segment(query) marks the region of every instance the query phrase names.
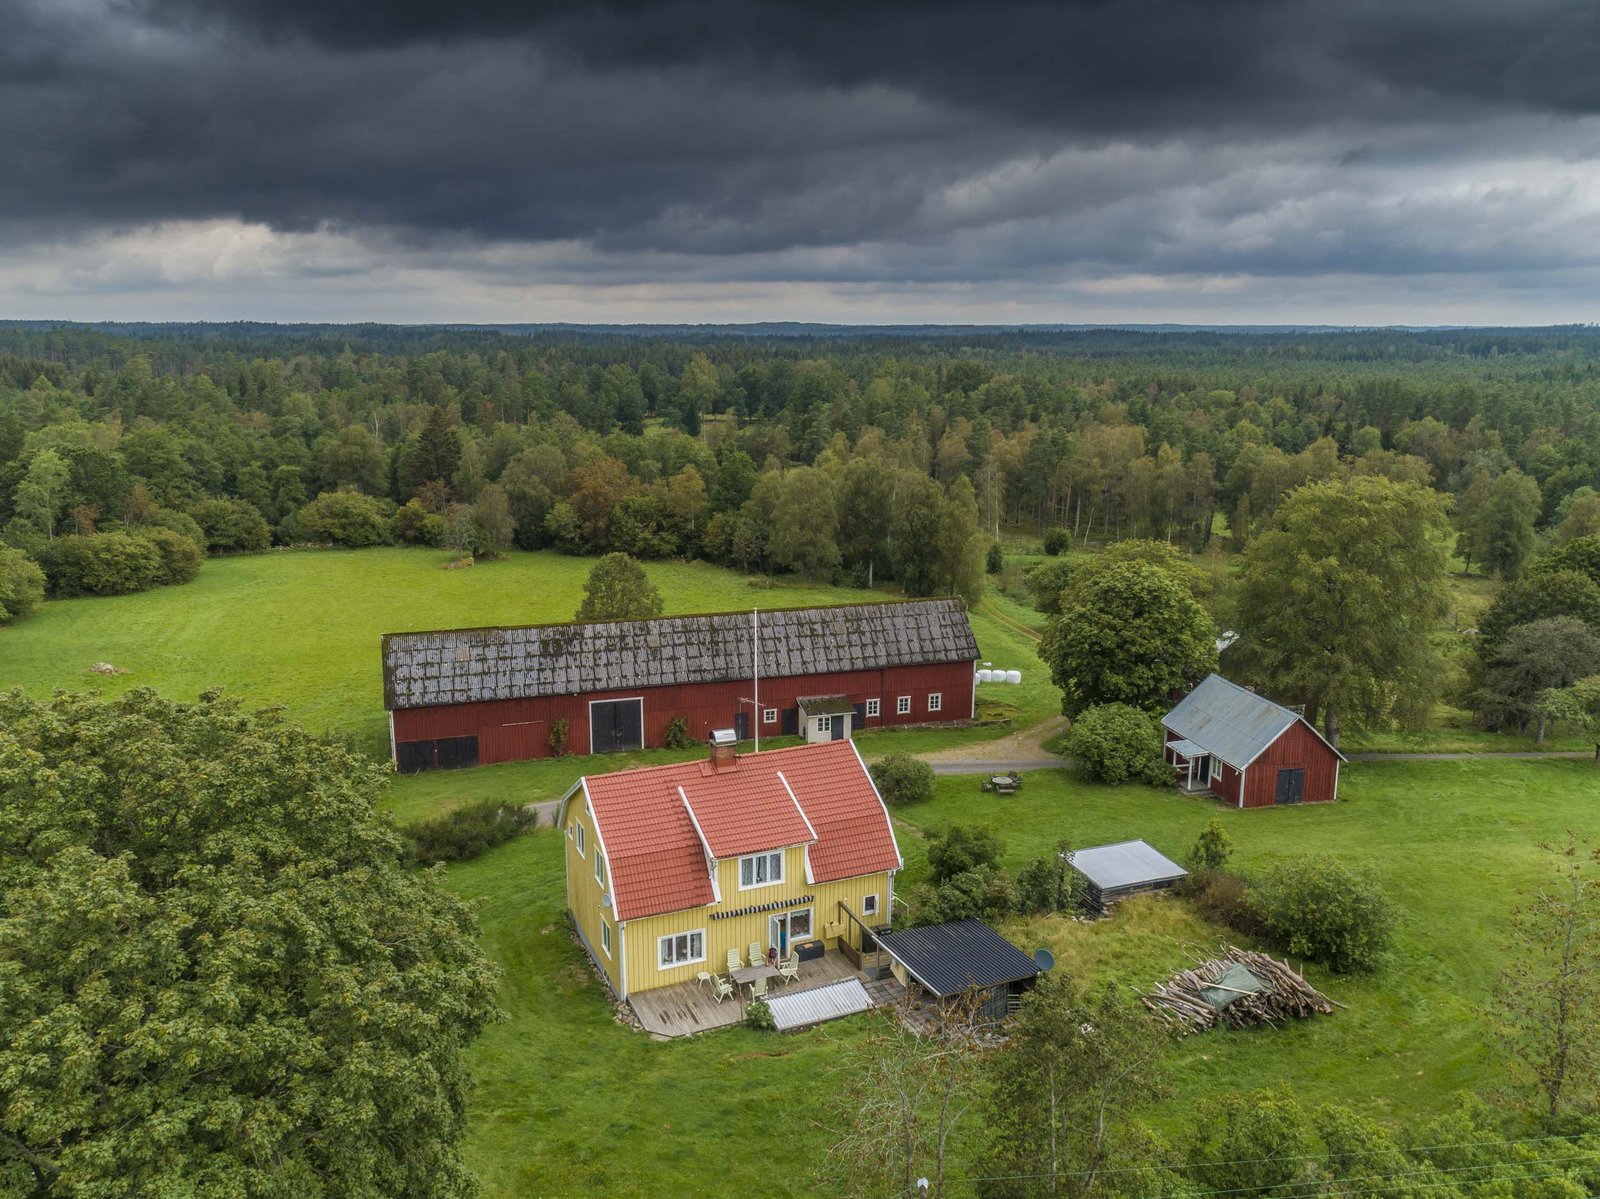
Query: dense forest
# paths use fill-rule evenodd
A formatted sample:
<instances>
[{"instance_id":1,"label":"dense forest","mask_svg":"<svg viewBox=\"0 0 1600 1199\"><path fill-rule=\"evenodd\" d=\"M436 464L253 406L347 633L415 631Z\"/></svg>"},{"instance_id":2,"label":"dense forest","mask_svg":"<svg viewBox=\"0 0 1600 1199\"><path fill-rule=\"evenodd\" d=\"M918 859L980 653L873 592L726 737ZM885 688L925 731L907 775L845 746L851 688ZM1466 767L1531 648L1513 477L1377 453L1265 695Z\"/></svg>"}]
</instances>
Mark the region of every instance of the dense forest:
<instances>
[{"instance_id":1,"label":"dense forest","mask_svg":"<svg viewBox=\"0 0 1600 1199\"><path fill-rule=\"evenodd\" d=\"M1448 494L1468 565L1514 578L1542 539L1572 539L1600 528L1600 329L1270 333L1030 330L719 329L664 331L259 325L83 326L34 322L0 325L0 527L13 577L36 561L52 594L110 593L193 576L181 539L212 553L261 550L270 544L424 542L485 554L509 546L704 558L748 569L899 583L911 594L977 592L984 549L1006 529L1061 530L1077 545L1150 537L1198 551L1225 528L1230 549L1249 544L1293 488L1335 476L1381 475Z\"/></svg>"}]
</instances>

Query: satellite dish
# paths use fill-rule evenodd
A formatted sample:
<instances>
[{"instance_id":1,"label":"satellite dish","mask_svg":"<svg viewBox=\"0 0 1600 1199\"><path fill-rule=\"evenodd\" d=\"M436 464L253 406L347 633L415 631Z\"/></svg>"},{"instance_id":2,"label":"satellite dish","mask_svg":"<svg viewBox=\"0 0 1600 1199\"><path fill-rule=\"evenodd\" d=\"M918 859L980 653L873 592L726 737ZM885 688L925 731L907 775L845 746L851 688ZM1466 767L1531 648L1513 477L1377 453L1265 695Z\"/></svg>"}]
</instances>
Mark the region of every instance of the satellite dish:
<instances>
[{"instance_id":1,"label":"satellite dish","mask_svg":"<svg viewBox=\"0 0 1600 1199\"><path fill-rule=\"evenodd\" d=\"M1053 969L1055 962L1053 953L1047 949L1041 948L1034 951L1033 958L1040 973L1044 973Z\"/></svg>"}]
</instances>

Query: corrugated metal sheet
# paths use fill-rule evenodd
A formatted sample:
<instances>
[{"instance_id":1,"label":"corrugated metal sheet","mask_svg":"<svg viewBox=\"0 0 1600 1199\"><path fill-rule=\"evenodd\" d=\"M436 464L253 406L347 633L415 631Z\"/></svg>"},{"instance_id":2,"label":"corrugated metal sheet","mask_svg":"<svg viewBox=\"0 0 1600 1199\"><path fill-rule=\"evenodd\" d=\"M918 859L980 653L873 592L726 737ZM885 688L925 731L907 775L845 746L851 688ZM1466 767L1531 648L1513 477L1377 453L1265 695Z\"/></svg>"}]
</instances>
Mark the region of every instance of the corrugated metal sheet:
<instances>
[{"instance_id":1,"label":"corrugated metal sheet","mask_svg":"<svg viewBox=\"0 0 1600 1199\"><path fill-rule=\"evenodd\" d=\"M1071 865L1102 891L1177 879L1187 874L1186 870L1157 851L1141 839L1074 851L1071 858Z\"/></svg>"},{"instance_id":2,"label":"corrugated metal sheet","mask_svg":"<svg viewBox=\"0 0 1600 1199\"><path fill-rule=\"evenodd\" d=\"M1179 737L1195 743L1209 753L1238 768L1244 768L1300 717L1296 713L1212 673L1163 718L1162 724Z\"/></svg>"},{"instance_id":3,"label":"corrugated metal sheet","mask_svg":"<svg viewBox=\"0 0 1600 1199\"><path fill-rule=\"evenodd\" d=\"M769 994L768 1003L778 1030L783 1031L806 1027L872 1009L873 1003L861 982L856 978L798 993Z\"/></svg>"},{"instance_id":4,"label":"corrugated metal sheet","mask_svg":"<svg viewBox=\"0 0 1600 1199\"><path fill-rule=\"evenodd\" d=\"M960 994L972 986L980 989L1036 977L1038 970L1036 962L983 922L971 919L876 935L879 945L906 968L918 981L940 998Z\"/></svg>"},{"instance_id":5,"label":"corrugated metal sheet","mask_svg":"<svg viewBox=\"0 0 1600 1199\"><path fill-rule=\"evenodd\" d=\"M382 641L385 705L395 709L746 679L753 674L751 618L747 612L625 621L388 634ZM770 611L759 615L761 676L781 677L976 660L977 645L964 609L956 598Z\"/></svg>"}]
</instances>

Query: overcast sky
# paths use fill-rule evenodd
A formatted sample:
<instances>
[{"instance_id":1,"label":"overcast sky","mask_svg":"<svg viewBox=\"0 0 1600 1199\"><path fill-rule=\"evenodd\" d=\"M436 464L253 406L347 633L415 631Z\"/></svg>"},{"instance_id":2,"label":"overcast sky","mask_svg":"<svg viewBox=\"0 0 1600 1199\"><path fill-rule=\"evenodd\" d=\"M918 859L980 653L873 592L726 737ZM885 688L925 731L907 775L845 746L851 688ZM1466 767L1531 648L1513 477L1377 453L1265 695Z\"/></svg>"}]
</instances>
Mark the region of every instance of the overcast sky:
<instances>
[{"instance_id":1,"label":"overcast sky","mask_svg":"<svg viewBox=\"0 0 1600 1199\"><path fill-rule=\"evenodd\" d=\"M524 0L0 0L0 317L452 321L1141 321L1359 323L1554 323L1600 319L1600 5L1588 0L1062 0L1046 3L721 0L593 5Z\"/></svg>"}]
</instances>

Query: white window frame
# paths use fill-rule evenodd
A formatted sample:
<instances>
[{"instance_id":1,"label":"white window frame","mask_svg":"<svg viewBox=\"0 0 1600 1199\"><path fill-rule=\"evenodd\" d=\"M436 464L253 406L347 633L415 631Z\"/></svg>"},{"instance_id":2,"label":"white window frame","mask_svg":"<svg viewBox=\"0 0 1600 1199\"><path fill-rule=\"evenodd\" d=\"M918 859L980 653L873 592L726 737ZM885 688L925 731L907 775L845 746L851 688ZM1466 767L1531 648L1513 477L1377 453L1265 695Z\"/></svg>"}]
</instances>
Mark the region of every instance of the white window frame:
<instances>
[{"instance_id":1,"label":"white window frame","mask_svg":"<svg viewBox=\"0 0 1600 1199\"><path fill-rule=\"evenodd\" d=\"M779 716L777 708L764 708L762 711L762 724L774 724L778 723Z\"/></svg>"},{"instance_id":2,"label":"white window frame","mask_svg":"<svg viewBox=\"0 0 1600 1199\"><path fill-rule=\"evenodd\" d=\"M576 832L575 837L575 846L581 858L586 858L586 835L584 827L580 822L575 822L575 828Z\"/></svg>"},{"instance_id":3,"label":"white window frame","mask_svg":"<svg viewBox=\"0 0 1600 1199\"><path fill-rule=\"evenodd\" d=\"M870 698L865 701L865 718L875 718L880 716L880 700L877 698Z\"/></svg>"},{"instance_id":4,"label":"white window frame","mask_svg":"<svg viewBox=\"0 0 1600 1199\"><path fill-rule=\"evenodd\" d=\"M601 931L601 948L609 960L612 956L612 937L610 924L602 917L600 921Z\"/></svg>"},{"instance_id":5,"label":"white window frame","mask_svg":"<svg viewBox=\"0 0 1600 1199\"><path fill-rule=\"evenodd\" d=\"M787 925L791 950L796 940L803 940L807 941L815 939L815 917L814 908L807 906L790 910L787 914ZM802 913L808 916L808 930L802 934L796 934L793 929L794 918Z\"/></svg>"},{"instance_id":6,"label":"white window frame","mask_svg":"<svg viewBox=\"0 0 1600 1199\"><path fill-rule=\"evenodd\" d=\"M604 890L607 884L606 875L606 866L604 854L597 848L594 864L594 873L597 884Z\"/></svg>"},{"instance_id":7,"label":"white window frame","mask_svg":"<svg viewBox=\"0 0 1600 1199\"><path fill-rule=\"evenodd\" d=\"M942 708L942 692L934 692L928 694L927 701L927 711L930 713L939 712Z\"/></svg>"},{"instance_id":8,"label":"white window frame","mask_svg":"<svg viewBox=\"0 0 1600 1199\"><path fill-rule=\"evenodd\" d=\"M785 880L785 855L783 851L771 851L758 854L741 856L739 860L738 874L740 891L758 889L782 884ZM750 862L752 881L755 877L755 863L765 859L769 863L776 858L777 876L760 881L745 882L745 865Z\"/></svg>"},{"instance_id":9,"label":"white window frame","mask_svg":"<svg viewBox=\"0 0 1600 1199\"><path fill-rule=\"evenodd\" d=\"M658 937L658 970L664 971L705 962L705 929L702 928ZM666 956L669 945L675 953L676 942L681 938L686 940L685 949L689 956L680 959L675 956L669 962ZM699 956L693 956L695 937L699 938Z\"/></svg>"},{"instance_id":10,"label":"white window frame","mask_svg":"<svg viewBox=\"0 0 1600 1199\"><path fill-rule=\"evenodd\" d=\"M814 718L814 732L821 734L831 732L831 717L827 716L819 716Z\"/></svg>"},{"instance_id":11,"label":"white window frame","mask_svg":"<svg viewBox=\"0 0 1600 1199\"><path fill-rule=\"evenodd\" d=\"M877 893L871 893L863 896L862 907L862 914L865 916L874 916L879 914L878 908L879 896Z\"/></svg>"},{"instance_id":12,"label":"white window frame","mask_svg":"<svg viewBox=\"0 0 1600 1199\"><path fill-rule=\"evenodd\" d=\"M908 695L898 696L896 702L896 715L909 715L911 711L912 696Z\"/></svg>"}]
</instances>

